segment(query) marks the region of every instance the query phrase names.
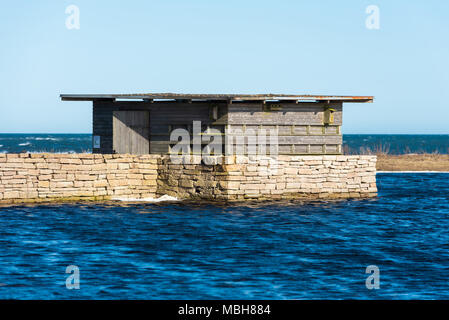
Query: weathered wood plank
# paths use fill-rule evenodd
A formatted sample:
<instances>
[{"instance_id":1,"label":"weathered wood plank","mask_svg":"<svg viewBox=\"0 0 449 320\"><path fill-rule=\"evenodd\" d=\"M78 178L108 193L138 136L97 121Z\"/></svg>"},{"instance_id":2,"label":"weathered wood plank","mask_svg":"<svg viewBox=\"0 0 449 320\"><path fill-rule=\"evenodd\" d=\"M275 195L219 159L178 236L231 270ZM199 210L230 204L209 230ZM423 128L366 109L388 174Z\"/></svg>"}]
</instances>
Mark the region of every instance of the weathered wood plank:
<instances>
[{"instance_id":1,"label":"weathered wood plank","mask_svg":"<svg viewBox=\"0 0 449 320\"><path fill-rule=\"evenodd\" d=\"M125 154L123 153L136 154L148 154L150 150L149 141L149 111L113 111L113 148L116 153Z\"/></svg>"},{"instance_id":2,"label":"weathered wood plank","mask_svg":"<svg viewBox=\"0 0 449 320\"><path fill-rule=\"evenodd\" d=\"M314 125L323 124L323 118L325 107L329 105L322 103L315 103L313 104L305 104L305 106L301 106L296 104L284 104L280 105L281 109L276 111L265 112L263 104L256 105L250 104L235 104L229 105L228 124L248 124L283 125ZM334 104L330 106L335 109L334 116L334 125L341 125L342 117L341 118L342 108L341 104Z\"/></svg>"}]
</instances>

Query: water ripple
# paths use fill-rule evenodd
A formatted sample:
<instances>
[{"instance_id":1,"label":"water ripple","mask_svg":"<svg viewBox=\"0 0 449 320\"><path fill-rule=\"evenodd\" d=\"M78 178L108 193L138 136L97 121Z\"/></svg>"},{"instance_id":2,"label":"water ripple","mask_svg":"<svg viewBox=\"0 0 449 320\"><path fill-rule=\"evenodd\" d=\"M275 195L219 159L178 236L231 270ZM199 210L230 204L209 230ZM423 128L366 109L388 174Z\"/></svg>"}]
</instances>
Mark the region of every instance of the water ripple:
<instances>
[{"instance_id":1,"label":"water ripple","mask_svg":"<svg viewBox=\"0 0 449 320\"><path fill-rule=\"evenodd\" d=\"M423 174L388 174L378 174L379 198L366 200L274 203L220 206L209 204L198 205L178 203L154 204L141 203L113 205L108 204L32 205L0 207L0 298L43 299L138 299L233 299L237 298L252 299L449 299L449 293L449 200L448 174L441 173ZM381 273L381 288L374 291L365 288L365 267L372 264L377 265ZM80 268L81 290L67 290L65 286L67 265L76 265Z\"/></svg>"}]
</instances>

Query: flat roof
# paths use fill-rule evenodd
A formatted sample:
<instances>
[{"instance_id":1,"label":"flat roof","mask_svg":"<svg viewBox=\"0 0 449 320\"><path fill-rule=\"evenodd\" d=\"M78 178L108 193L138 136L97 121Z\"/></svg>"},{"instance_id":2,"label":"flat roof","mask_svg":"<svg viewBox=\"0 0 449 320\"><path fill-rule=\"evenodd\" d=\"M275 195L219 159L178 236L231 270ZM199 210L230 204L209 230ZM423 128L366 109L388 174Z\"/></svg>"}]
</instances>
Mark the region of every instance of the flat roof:
<instances>
[{"instance_id":1,"label":"flat roof","mask_svg":"<svg viewBox=\"0 0 449 320\"><path fill-rule=\"evenodd\" d=\"M358 102L359 103L369 103L373 102L374 96L347 96L325 95L304 95L282 94L190 94L168 93L145 93L143 94L61 94L60 96L62 101L84 101L107 100L114 100L118 99L123 100L178 100L182 100L215 101L269 101L273 100L277 101L286 100L295 100L299 102L318 101Z\"/></svg>"}]
</instances>

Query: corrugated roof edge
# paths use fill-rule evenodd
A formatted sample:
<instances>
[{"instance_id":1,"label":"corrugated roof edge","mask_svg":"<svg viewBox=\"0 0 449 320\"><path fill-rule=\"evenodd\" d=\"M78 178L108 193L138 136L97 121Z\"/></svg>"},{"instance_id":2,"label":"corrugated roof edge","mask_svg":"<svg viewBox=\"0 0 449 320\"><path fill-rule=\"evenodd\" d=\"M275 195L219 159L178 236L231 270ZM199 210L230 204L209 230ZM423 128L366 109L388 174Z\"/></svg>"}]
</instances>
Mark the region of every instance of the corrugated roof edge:
<instances>
[{"instance_id":1,"label":"corrugated roof edge","mask_svg":"<svg viewBox=\"0 0 449 320\"><path fill-rule=\"evenodd\" d=\"M123 99L163 100L194 100L217 101L250 101L258 100L262 101L271 100L287 100L310 101L331 101L350 102L369 103L373 102L374 98L373 96L347 96L325 95L302 95L280 94L188 94L166 93L146 93L144 94L61 94L60 97L62 101L90 101L106 99L108 100Z\"/></svg>"}]
</instances>

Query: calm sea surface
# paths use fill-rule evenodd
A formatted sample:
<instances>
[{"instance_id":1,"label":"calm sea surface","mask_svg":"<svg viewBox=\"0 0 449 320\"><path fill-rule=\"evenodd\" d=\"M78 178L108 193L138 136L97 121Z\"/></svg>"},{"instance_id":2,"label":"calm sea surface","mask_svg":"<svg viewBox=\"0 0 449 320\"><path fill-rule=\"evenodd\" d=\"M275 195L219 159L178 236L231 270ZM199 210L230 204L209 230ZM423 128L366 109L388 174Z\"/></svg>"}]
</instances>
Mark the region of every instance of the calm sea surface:
<instances>
[{"instance_id":1,"label":"calm sea surface","mask_svg":"<svg viewBox=\"0 0 449 320\"><path fill-rule=\"evenodd\" d=\"M92 204L55 205L0 207L0 299L20 298L25 299L139 299L319 299L323 298L352 299L449 299L449 173L384 173L378 175L379 198L374 199L238 206L191 205L179 203L102 205ZM380 290L368 290L365 285L367 265L377 265L380 270ZM68 290L65 286L67 265L77 265L80 271L80 290Z\"/></svg>"},{"instance_id":2,"label":"calm sea surface","mask_svg":"<svg viewBox=\"0 0 449 320\"><path fill-rule=\"evenodd\" d=\"M360 154L383 152L394 154L413 153L431 153L435 152L442 153L449 153L449 135L344 135L344 150L345 154ZM0 134L0 153L39 152L52 152L69 153L91 152L92 142L92 135L88 134Z\"/></svg>"}]
</instances>

